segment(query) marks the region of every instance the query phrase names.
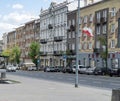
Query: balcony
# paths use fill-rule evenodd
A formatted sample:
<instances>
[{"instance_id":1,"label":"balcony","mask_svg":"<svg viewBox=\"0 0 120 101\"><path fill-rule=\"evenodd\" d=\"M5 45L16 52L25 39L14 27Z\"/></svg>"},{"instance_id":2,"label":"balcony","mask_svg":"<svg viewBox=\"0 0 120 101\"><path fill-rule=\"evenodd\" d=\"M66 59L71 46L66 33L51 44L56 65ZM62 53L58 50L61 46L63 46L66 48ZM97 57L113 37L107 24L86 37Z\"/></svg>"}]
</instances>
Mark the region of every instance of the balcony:
<instances>
[{"instance_id":1,"label":"balcony","mask_svg":"<svg viewBox=\"0 0 120 101\"><path fill-rule=\"evenodd\" d=\"M49 24L48 27L48 29L53 29L53 28L52 24Z\"/></svg>"},{"instance_id":2,"label":"balcony","mask_svg":"<svg viewBox=\"0 0 120 101\"><path fill-rule=\"evenodd\" d=\"M66 54L69 55L75 55L76 53L76 51L71 49L70 49L66 51Z\"/></svg>"},{"instance_id":3,"label":"balcony","mask_svg":"<svg viewBox=\"0 0 120 101\"><path fill-rule=\"evenodd\" d=\"M63 52L61 51L54 51L54 56L62 56Z\"/></svg>"},{"instance_id":4,"label":"balcony","mask_svg":"<svg viewBox=\"0 0 120 101\"><path fill-rule=\"evenodd\" d=\"M54 37L54 41L58 42L63 40L63 36L56 36L58 37Z\"/></svg>"},{"instance_id":5,"label":"balcony","mask_svg":"<svg viewBox=\"0 0 120 101\"><path fill-rule=\"evenodd\" d=\"M70 25L70 27L68 27L67 32L74 31L75 31L75 25Z\"/></svg>"},{"instance_id":6,"label":"balcony","mask_svg":"<svg viewBox=\"0 0 120 101\"><path fill-rule=\"evenodd\" d=\"M72 31L75 31L75 26L73 25L71 25L70 28Z\"/></svg>"},{"instance_id":7,"label":"balcony","mask_svg":"<svg viewBox=\"0 0 120 101\"><path fill-rule=\"evenodd\" d=\"M107 18L105 17L101 17L101 21L103 24L107 23Z\"/></svg>"},{"instance_id":8,"label":"balcony","mask_svg":"<svg viewBox=\"0 0 120 101\"><path fill-rule=\"evenodd\" d=\"M40 52L40 55L43 56L47 56L47 52Z\"/></svg>"},{"instance_id":9,"label":"balcony","mask_svg":"<svg viewBox=\"0 0 120 101\"><path fill-rule=\"evenodd\" d=\"M47 40L45 39L40 39L40 43L42 44L46 44L47 42Z\"/></svg>"},{"instance_id":10,"label":"balcony","mask_svg":"<svg viewBox=\"0 0 120 101\"><path fill-rule=\"evenodd\" d=\"M99 48L94 48L94 53L100 53L101 51L101 49Z\"/></svg>"}]
</instances>

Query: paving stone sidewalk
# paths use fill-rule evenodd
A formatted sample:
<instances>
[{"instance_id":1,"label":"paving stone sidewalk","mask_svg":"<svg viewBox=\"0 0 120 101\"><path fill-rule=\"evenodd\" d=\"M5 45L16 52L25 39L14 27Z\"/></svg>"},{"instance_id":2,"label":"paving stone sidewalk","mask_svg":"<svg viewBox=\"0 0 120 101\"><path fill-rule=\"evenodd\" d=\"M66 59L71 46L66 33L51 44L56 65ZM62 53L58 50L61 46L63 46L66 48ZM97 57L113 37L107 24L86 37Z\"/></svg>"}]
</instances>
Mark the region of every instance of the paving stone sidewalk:
<instances>
[{"instance_id":1,"label":"paving stone sidewalk","mask_svg":"<svg viewBox=\"0 0 120 101\"><path fill-rule=\"evenodd\" d=\"M75 88L74 85L70 84L63 83L50 81L42 80L33 78L17 76L9 75L7 75L7 78L18 81L21 83L5 84L0 84L0 101L111 101L111 95L112 91L108 90L105 90L97 88L88 87L80 85L79 86L78 88Z\"/></svg>"}]
</instances>

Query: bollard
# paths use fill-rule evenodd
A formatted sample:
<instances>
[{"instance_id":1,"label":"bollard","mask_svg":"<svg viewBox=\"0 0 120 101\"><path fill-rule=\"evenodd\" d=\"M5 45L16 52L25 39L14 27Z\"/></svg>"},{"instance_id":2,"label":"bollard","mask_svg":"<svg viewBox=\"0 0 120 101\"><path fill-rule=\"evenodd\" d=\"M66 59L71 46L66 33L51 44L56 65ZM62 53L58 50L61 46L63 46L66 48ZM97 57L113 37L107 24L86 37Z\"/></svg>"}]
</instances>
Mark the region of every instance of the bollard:
<instances>
[{"instance_id":1,"label":"bollard","mask_svg":"<svg viewBox=\"0 0 120 101\"><path fill-rule=\"evenodd\" d=\"M6 78L6 72L1 72L1 79L2 79Z\"/></svg>"},{"instance_id":2,"label":"bollard","mask_svg":"<svg viewBox=\"0 0 120 101\"><path fill-rule=\"evenodd\" d=\"M112 97L111 101L120 101L120 88L116 89L113 89L112 92Z\"/></svg>"}]
</instances>

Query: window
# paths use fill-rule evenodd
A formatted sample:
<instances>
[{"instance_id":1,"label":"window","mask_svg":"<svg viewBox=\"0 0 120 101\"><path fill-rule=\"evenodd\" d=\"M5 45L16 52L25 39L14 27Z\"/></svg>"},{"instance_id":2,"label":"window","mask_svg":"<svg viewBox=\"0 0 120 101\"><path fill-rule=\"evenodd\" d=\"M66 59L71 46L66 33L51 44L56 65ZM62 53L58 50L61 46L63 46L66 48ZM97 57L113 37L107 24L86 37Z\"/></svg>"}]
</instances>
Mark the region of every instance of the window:
<instances>
[{"instance_id":1,"label":"window","mask_svg":"<svg viewBox=\"0 0 120 101\"><path fill-rule=\"evenodd\" d=\"M104 10L103 13L103 17L106 18L107 18L107 10Z\"/></svg>"},{"instance_id":2,"label":"window","mask_svg":"<svg viewBox=\"0 0 120 101\"><path fill-rule=\"evenodd\" d=\"M75 19L72 19L72 25L75 25Z\"/></svg>"},{"instance_id":3,"label":"window","mask_svg":"<svg viewBox=\"0 0 120 101\"><path fill-rule=\"evenodd\" d=\"M87 49L87 43L85 43L84 42L83 47L84 50Z\"/></svg>"},{"instance_id":4,"label":"window","mask_svg":"<svg viewBox=\"0 0 120 101\"><path fill-rule=\"evenodd\" d=\"M102 28L102 33L105 34L106 34L106 30L107 26L105 25L103 25Z\"/></svg>"},{"instance_id":5,"label":"window","mask_svg":"<svg viewBox=\"0 0 120 101\"><path fill-rule=\"evenodd\" d=\"M111 43L111 48L115 48L115 40L112 40Z\"/></svg>"},{"instance_id":6,"label":"window","mask_svg":"<svg viewBox=\"0 0 120 101\"><path fill-rule=\"evenodd\" d=\"M100 22L101 14L99 11L97 14L97 22Z\"/></svg>"},{"instance_id":7,"label":"window","mask_svg":"<svg viewBox=\"0 0 120 101\"><path fill-rule=\"evenodd\" d=\"M72 44L72 50L76 49L75 48L75 44Z\"/></svg>"},{"instance_id":8,"label":"window","mask_svg":"<svg viewBox=\"0 0 120 101\"><path fill-rule=\"evenodd\" d=\"M96 34L100 34L100 26L97 26L96 29Z\"/></svg>"},{"instance_id":9,"label":"window","mask_svg":"<svg viewBox=\"0 0 120 101\"><path fill-rule=\"evenodd\" d=\"M71 33L69 33L68 36L68 38L71 38Z\"/></svg>"},{"instance_id":10,"label":"window","mask_svg":"<svg viewBox=\"0 0 120 101\"><path fill-rule=\"evenodd\" d=\"M87 16L84 16L84 23L87 23Z\"/></svg>"},{"instance_id":11,"label":"window","mask_svg":"<svg viewBox=\"0 0 120 101\"><path fill-rule=\"evenodd\" d=\"M72 32L72 38L75 38L75 32Z\"/></svg>"},{"instance_id":12,"label":"window","mask_svg":"<svg viewBox=\"0 0 120 101\"><path fill-rule=\"evenodd\" d=\"M111 17L114 17L116 14L116 9L117 8L113 7L110 12L111 12Z\"/></svg>"},{"instance_id":13,"label":"window","mask_svg":"<svg viewBox=\"0 0 120 101\"><path fill-rule=\"evenodd\" d=\"M79 22L79 24L82 24L82 17L80 17Z\"/></svg>"},{"instance_id":14,"label":"window","mask_svg":"<svg viewBox=\"0 0 120 101\"><path fill-rule=\"evenodd\" d=\"M92 49L92 45L91 41L88 45L88 48L91 49Z\"/></svg>"},{"instance_id":15,"label":"window","mask_svg":"<svg viewBox=\"0 0 120 101\"><path fill-rule=\"evenodd\" d=\"M90 14L90 17L89 21L92 22L93 22L93 16L94 15Z\"/></svg>"},{"instance_id":16,"label":"window","mask_svg":"<svg viewBox=\"0 0 120 101\"><path fill-rule=\"evenodd\" d=\"M96 48L98 48L99 50L100 46L100 41L96 41Z\"/></svg>"},{"instance_id":17,"label":"window","mask_svg":"<svg viewBox=\"0 0 120 101\"><path fill-rule=\"evenodd\" d=\"M111 33L114 33L115 31L115 24L112 24L111 27Z\"/></svg>"},{"instance_id":18,"label":"window","mask_svg":"<svg viewBox=\"0 0 120 101\"><path fill-rule=\"evenodd\" d=\"M70 29L71 21L72 20L69 20L68 25Z\"/></svg>"}]
</instances>

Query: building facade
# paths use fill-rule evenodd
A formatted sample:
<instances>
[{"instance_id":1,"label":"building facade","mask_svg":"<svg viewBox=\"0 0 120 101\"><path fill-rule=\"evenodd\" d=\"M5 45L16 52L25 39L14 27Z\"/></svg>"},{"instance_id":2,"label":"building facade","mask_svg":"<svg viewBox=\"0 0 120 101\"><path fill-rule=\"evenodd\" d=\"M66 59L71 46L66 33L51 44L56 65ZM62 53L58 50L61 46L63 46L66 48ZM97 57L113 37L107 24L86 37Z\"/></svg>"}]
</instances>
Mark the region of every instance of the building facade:
<instances>
[{"instance_id":1,"label":"building facade","mask_svg":"<svg viewBox=\"0 0 120 101\"><path fill-rule=\"evenodd\" d=\"M77 23L76 22L77 14L77 10L73 10L75 11L68 12L67 15L67 45L66 43L67 47L66 51L67 59L67 65L70 66L74 64L75 64L76 58L76 27Z\"/></svg>"},{"instance_id":2,"label":"building facade","mask_svg":"<svg viewBox=\"0 0 120 101\"><path fill-rule=\"evenodd\" d=\"M52 2L49 8L45 10L41 10L40 19L40 43L41 59L41 65L48 66L57 66L57 65L61 66L66 65L66 63L63 58L63 55L66 51L66 35L67 37L66 33L67 19L67 14L66 14L68 10L67 3L68 2L65 2L58 4L54 2Z\"/></svg>"},{"instance_id":3,"label":"building facade","mask_svg":"<svg viewBox=\"0 0 120 101\"><path fill-rule=\"evenodd\" d=\"M3 43L3 48L1 49L6 50L7 48L7 33L4 33L2 37Z\"/></svg>"},{"instance_id":4,"label":"building facade","mask_svg":"<svg viewBox=\"0 0 120 101\"><path fill-rule=\"evenodd\" d=\"M101 66L105 67L106 65L104 60L103 59L105 56L106 53L107 65L109 67L120 67L119 65L120 61L119 59L120 57L119 53L120 51L119 35L120 33L119 28L120 20L120 6L119 8L120 3L119 0L104 0L87 6L82 8L81 7L80 17L81 15L80 26L81 32L80 43L81 49L80 47L80 52L79 56L80 64L82 64L86 66L92 66L101 67ZM94 37L89 37L85 34L82 33L82 29L87 26L92 29Z\"/></svg>"}]
</instances>

